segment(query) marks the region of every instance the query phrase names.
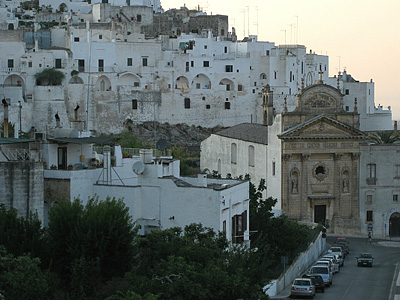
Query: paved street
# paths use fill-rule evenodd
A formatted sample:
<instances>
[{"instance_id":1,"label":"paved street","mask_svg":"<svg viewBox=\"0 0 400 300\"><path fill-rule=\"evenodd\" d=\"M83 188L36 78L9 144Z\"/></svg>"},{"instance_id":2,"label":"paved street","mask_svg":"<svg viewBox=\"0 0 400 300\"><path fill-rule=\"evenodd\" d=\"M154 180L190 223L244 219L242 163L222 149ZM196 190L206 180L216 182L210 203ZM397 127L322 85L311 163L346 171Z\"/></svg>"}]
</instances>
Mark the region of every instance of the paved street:
<instances>
[{"instance_id":1,"label":"paved street","mask_svg":"<svg viewBox=\"0 0 400 300\"><path fill-rule=\"evenodd\" d=\"M326 290L325 293L318 293L315 298L317 299L336 300L340 299L343 300L363 299L368 300L400 300L400 281L399 274L400 252L400 241L396 242L390 242L379 240L373 240L372 244L366 244L366 239L354 238L348 238L351 253L347 255L344 266L339 273L334 276L333 285ZM366 267L357 267L356 258L360 252L371 252L374 258L374 263L372 268ZM282 299L286 299L290 292L290 288L287 288L281 295ZM335 238L328 238L328 244L332 243Z\"/></svg>"}]
</instances>

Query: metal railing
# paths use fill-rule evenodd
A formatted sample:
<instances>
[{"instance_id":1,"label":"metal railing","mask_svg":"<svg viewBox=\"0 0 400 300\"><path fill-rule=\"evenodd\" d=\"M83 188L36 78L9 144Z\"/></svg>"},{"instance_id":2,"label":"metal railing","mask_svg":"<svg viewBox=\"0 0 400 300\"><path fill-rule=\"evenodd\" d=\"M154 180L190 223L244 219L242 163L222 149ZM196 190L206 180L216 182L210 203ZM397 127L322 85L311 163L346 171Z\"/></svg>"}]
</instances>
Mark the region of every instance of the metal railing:
<instances>
[{"instance_id":1,"label":"metal railing","mask_svg":"<svg viewBox=\"0 0 400 300\"><path fill-rule=\"evenodd\" d=\"M40 150L31 151L27 149L1 149L1 153L6 157L8 161L25 161L30 160L37 161L41 161L41 154L42 154Z\"/></svg>"}]
</instances>

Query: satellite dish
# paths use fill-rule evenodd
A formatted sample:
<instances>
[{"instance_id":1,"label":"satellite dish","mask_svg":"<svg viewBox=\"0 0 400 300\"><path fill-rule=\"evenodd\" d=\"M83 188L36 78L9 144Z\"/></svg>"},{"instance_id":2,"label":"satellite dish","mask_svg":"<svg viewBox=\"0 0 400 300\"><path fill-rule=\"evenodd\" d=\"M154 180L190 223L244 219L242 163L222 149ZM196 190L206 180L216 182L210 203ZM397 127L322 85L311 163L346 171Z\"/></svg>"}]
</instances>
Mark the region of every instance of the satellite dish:
<instances>
[{"instance_id":1,"label":"satellite dish","mask_svg":"<svg viewBox=\"0 0 400 300\"><path fill-rule=\"evenodd\" d=\"M167 146L168 142L165 139L161 139L157 141L156 145L156 149L157 149L161 151L165 150Z\"/></svg>"},{"instance_id":2,"label":"satellite dish","mask_svg":"<svg viewBox=\"0 0 400 300\"><path fill-rule=\"evenodd\" d=\"M139 161L135 162L132 166L132 169L134 173L138 175L143 173L143 172L145 168L145 164L143 162Z\"/></svg>"}]
</instances>

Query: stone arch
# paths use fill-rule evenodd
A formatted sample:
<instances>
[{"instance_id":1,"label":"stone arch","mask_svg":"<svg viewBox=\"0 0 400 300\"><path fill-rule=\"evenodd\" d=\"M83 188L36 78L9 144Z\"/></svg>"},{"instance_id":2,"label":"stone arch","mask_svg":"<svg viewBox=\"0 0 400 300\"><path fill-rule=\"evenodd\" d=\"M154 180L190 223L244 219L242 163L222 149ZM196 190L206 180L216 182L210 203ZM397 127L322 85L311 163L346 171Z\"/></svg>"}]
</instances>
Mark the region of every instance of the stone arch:
<instances>
[{"instance_id":1,"label":"stone arch","mask_svg":"<svg viewBox=\"0 0 400 300\"><path fill-rule=\"evenodd\" d=\"M16 74L12 74L6 78L4 82L4 86L19 86L23 87L25 86L24 81L22 77Z\"/></svg>"},{"instance_id":2,"label":"stone arch","mask_svg":"<svg viewBox=\"0 0 400 300\"><path fill-rule=\"evenodd\" d=\"M196 89L211 89L211 81L209 77L204 74L200 73L201 74L196 75L194 79L192 81L192 86Z\"/></svg>"},{"instance_id":3,"label":"stone arch","mask_svg":"<svg viewBox=\"0 0 400 300\"><path fill-rule=\"evenodd\" d=\"M138 76L134 74L130 73L127 73L121 76L120 77L118 81L118 85L131 86L136 87L140 87L140 80Z\"/></svg>"},{"instance_id":4,"label":"stone arch","mask_svg":"<svg viewBox=\"0 0 400 300\"><path fill-rule=\"evenodd\" d=\"M188 92L189 90L189 80L184 76L179 76L176 80L175 89L179 89L183 91L184 92Z\"/></svg>"},{"instance_id":5,"label":"stone arch","mask_svg":"<svg viewBox=\"0 0 400 300\"><path fill-rule=\"evenodd\" d=\"M267 77L266 73L261 73L260 75L260 79L267 79Z\"/></svg>"},{"instance_id":6,"label":"stone arch","mask_svg":"<svg viewBox=\"0 0 400 300\"><path fill-rule=\"evenodd\" d=\"M80 77L76 75L74 77L73 75L69 81L69 84L82 84L84 83L81 77Z\"/></svg>"},{"instance_id":7,"label":"stone arch","mask_svg":"<svg viewBox=\"0 0 400 300\"><path fill-rule=\"evenodd\" d=\"M107 76L101 75L96 82L96 90L99 91L111 91L111 83Z\"/></svg>"},{"instance_id":8,"label":"stone arch","mask_svg":"<svg viewBox=\"0 0 400 300\"><path fill-rule=\"evenodd\" d=\"M394 237L400 237L400 212L392 212L394 213L390 214L389 223L389 235L391 238Z\"/></svg>"},{"instance_id":9,"label":"stone arch","mask_svg":"<svg viewBox=\"0 0 400 300\"><path fill-rule=\"evenodd\" d=\"M225 86L224 90L227 91L233 91L235 89L234 82L232 80L225 78L223 79L219 82L219 85L223 85Z\"/></svg>"},{"instance_id":10,"label":"stone arch","mask_svg":"<svg viewBox=\"0 0 400 300\"><path fill-rule=\"evenodd\" d=\"M59 11L62 12L67 12L68 8L66 3L61 3L58 8Z\"/></svg>"}]
</instances>

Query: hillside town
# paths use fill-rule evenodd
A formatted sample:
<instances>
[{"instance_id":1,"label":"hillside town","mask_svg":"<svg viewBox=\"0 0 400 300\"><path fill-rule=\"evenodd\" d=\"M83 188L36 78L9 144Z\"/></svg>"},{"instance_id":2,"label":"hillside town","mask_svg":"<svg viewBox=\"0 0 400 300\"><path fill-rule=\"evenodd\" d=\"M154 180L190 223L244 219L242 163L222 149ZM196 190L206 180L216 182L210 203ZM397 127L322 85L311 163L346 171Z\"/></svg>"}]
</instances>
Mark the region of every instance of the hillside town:
<instances>
[{"instance_id":1,"label":"hillside town","mask_svg":"<svg viewBox=\"0 0 400 300\"><path fill-rule=\"evenodd\" d=\"M391 107L375 103L375 81L361 82L346 68L329 77L329 56L316 54L305 45L289 44L278 45L269 41L259 41L257 35L250 35L240 40L226 15L208 15L199 7L191 10L185 6L165 11L160 0L40 0L36 1L0 0L0 84L2 136L0 140L0 203L17 210L19 216L27 218L35 212L45 229L48 225L50 208L79 198L85 205L93 197L122 199L143 237L153 230L168 229L198 223L224 234L231 243L250 246L249 184L266 180L262 196L277 199L271 211L277 217L282 215L306 225L322 224L328 235L366 236L372 231L374 238L400 238L400 147L397 122L393 120ZM172 155L168 145L174 144L182 133L177 128L183 124L191 128L204 128L206 135L190 131L191 143L198 147L200 172L195 176L181 175L180 160ZM154 149L125 149L115 136L128 128L139 135L143 124L154 124L148 135ZM168 138L157 127L167 126ZM251 181L243 179L247 173Z\"/></svg>"}]
</instances>

